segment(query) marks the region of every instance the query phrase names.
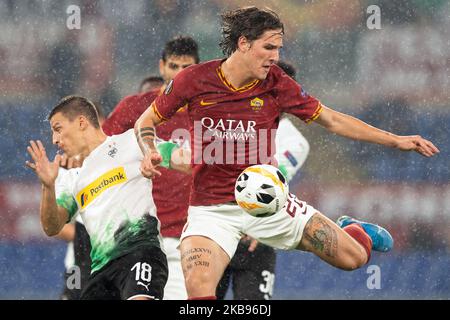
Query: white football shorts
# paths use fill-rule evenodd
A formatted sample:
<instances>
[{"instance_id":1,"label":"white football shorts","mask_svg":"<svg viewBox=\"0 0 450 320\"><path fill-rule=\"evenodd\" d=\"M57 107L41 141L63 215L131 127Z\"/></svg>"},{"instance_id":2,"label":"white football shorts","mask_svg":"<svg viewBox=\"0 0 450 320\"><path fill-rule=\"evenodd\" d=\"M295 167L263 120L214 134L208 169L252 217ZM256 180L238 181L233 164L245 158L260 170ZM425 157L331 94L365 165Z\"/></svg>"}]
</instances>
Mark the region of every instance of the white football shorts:
<instances>
[{"instance_id":1,"label":"white football shorts","mask_svg":"<svg viewBox=\"0 0 450 320\"><path fill-rule=\"evenodd\" d=\"M180 240L190 236L203 236L211 239L217 243L228 255L231 259L235 253L238 243L243 235L248 235L262 243L278 249L290 250L297 248L302 238L304 228L311 217L318 211L305 202L300 200L295 195L290 194L283 208L275 214L269 217L256 218L245 212L236 204L232 203L207 206L189 206L188 219L182 234Z\"/></svg>"}]
</instances>

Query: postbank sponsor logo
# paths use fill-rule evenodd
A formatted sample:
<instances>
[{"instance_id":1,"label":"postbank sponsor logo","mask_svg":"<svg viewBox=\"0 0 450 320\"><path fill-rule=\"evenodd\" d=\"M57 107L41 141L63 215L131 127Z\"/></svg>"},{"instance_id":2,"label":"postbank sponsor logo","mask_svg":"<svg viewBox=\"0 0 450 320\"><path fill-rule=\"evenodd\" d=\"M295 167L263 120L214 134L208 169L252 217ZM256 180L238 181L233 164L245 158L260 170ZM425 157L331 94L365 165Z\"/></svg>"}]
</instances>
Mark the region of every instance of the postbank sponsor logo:
<instances>
[{"instance_id":1,"label":"postbank sponsor logo","mask_svg":"<svg viewBox=\"0 0 450 320\"><path fill-rule=\"evenodd\" d=\"M111 187L125 182L127 179L124 168L123 167L119 167L111 170L107 172L99 177L94 181L80 191L77 195L77 201L82 209L86 208L91 202L105 191Z\"/></svg>"}]
</instances>

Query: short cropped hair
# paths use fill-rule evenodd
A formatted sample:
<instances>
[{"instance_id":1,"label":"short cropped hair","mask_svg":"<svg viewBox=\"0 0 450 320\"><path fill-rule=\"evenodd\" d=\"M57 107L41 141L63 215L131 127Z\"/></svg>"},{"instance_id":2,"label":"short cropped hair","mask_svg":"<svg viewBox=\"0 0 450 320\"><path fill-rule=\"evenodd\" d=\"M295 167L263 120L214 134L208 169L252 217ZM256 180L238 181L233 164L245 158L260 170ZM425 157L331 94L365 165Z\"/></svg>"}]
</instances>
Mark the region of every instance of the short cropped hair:
<instances>
[{"instance_id":1,"label":"short cropped hair","mask_svg":"<svg viewBox=\"0 0 450 320\"><path fill-rule=\"evenodd\" d=\"M168 56L190 56L194 58L196 65L199 61L198 45L192 37L186 36L179 36L175 37L166 43L161 56L162 60L166 63Z\"/></svg>"},{"instance_id":2,"label":"short cropped hair","mask_svg":"<svg viewBox=\"0 0 450 320\"><path fill-rule=\"evenodd\" d=\"M85 116L92 125L96 128L100 128L98 111L94 104L89 100L84 97L71 95L63 98L59 101L57 105L53 108L48 117L48 121L57 113L61 113L71 121L73 121L76 117L81 115Z\"/></svg>"},{"instance_id":3,"label":"short cropped hair","mask_svg":"<svg viewBox=\"0 0 450 320\"><path fill-rule=\"evenodd\" d=\"M279 17L275 12L267 8L262 9L252 6L249 7L239 8L235 10L225 12L221 14L222 22L222 38L220 46L225 56L229 56L238 49L238 41L241 36L246 37L250 41L258 39L265 31L270 30L282 29L284 33L284 26Z\"/></svg>"}]
</instances>

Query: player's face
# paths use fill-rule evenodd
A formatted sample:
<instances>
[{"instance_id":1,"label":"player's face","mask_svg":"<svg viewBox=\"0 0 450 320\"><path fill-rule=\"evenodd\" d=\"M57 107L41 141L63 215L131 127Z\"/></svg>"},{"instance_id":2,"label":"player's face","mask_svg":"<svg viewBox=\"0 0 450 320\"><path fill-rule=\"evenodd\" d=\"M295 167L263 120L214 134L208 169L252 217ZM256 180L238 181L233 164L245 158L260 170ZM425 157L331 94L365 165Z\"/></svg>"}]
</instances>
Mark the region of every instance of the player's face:
<instances>
[{"instance_id":1,"label":"player's face","mask_svg":"<svg viewBox=\"0 0 450 320\"><path fill-rule=\"evenodd\" d=\"M250 46L245 56L246 63L250 68L250 72L253 73L252 77L263 81L266 78L271 66L279 60L279 51L283 44L283 36L281 28L276 30L267 30L257 39L251 42Z\"/></svg>"},{"instance_id":2,"label":"player's face","mask_svg":"<svg viewBox=\"0 0 450 320\"><path fill-rule=\"evenodd\" d=\"M172 55L168 56L165 62L161 59L160 62L160 73L164 80L166 84L171 80L182 70L194 64L195 64L195 60L193 56L186 55L178 56Z\"/></svg>"},{"instance_id":3,"label":"player's face","mask_svg":"<svg viewBox=\"0 0 450 320\"><path fill-rule=\"evenodd\" d=\"M80 125L77 119L71 121L66 117L62 113L58 112L50 119L50 123L52 131L52 140L55 145L70 157L78 155L80 152Z\"/></svg>"}]
</instances>

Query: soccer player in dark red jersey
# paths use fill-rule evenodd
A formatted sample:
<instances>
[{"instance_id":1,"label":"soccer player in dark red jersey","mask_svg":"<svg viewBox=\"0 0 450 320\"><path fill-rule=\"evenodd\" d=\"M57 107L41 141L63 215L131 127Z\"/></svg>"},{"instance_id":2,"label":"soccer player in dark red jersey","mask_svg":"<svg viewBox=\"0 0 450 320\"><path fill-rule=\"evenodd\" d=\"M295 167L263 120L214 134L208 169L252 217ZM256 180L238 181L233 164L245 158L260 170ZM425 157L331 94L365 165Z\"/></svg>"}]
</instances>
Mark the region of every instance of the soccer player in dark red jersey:
<instances>
[{"instance_id":1,"label":"soccer player in dark red jersey","mask_svg":"<svg viewBox=\"0 0 450 320\"><path fill-rule=\"evenodd\" d=\"M276 253L274 248L263 244L258 244L255 240L245 236L239 243L235 253L221 280L218 285L216 292L217 299L224 299L229 287L231 286L234 300L268 300L272 298L275 278ZM286 180L289 181L297 174L307 157L309 152L309 143L301 133L289 119L287 115L280 121L276 136L276 145L277 151L275 157L279 165L280 170L286 176ZM294 79L296 76L296 70L294 66L284 61L278 61L277 64L287 75Z\"/></svg>"},{"instance_id":2,"label":"soccer player in dark red jersey","mask_svg":"<svg viewBox=\"0 0 450 320\"><path fill-rule=\"evenodd\" d=\"M157 215L161 222L161 232L168 261L169 271L169 277L164 292L164 300L184 300L187 296L181 264L180 253L178 249L179 239L186 220L189 203L189 195L191 188L191 176L187 174L168 169L162 168L163 177L158 177L153 180L153 197L157 210ZM160 72L165 84L161 87L146 92L141 83L141 93L124 98L115 108L102 127L107 135L119 134L133 127L135 122L157 96L162 93L166 85L182 70L199 62L198 45L191 37L183 36L177 36L166 43L159 65ZM158 137L166 141L171 140L173 131L177 129L189 130L189 120L186 110L182 109L168 121L158 127L156 132ZM184 141L177 141L180 146Z\"/></svg>"},{"instance_id":3,"label":"soccer player in dark red jersey","mask_svg":"<svg viewBox=\"0 0 450 320\"><path fill-rule=\"evenodd\" d=\"M161 174L157 166L162 159L154 144L155 126L169 119L181 108L187 105L190 120L193 186L188 214L188 221L181 237L180 251L189 299L214 299L217 285L236 248L242 234L247 234L261 242L280 249L298 249L312 252L331 265L346 270L359 268L368 262L372 250L387 251L393 247L393 239L386 230L376 225L359 221L348 217L340 218L336 224L312 207L293 196L288 206L283 207L278 213L266 218L256 218L244 212L235 202L234 189L236 179L245 168L253 164L272 163L273 147L271 129L276 130L281 113L289 113L308 123L314 121L331 132L349 138L389 146L405 151L415 151L429 158L439 151L431 142L419 136L399 136L373 127L353 117L333 110L305 92L299 84L285 74L275 63L279 58L279 51L283 44L283 25L276 13L270 10L247 7L224 13L222 17L222 49L228 58L221 60L215 60L191 66L180 72L137 121L135 127L136 134L145 155L141 165L141 173L149 179Z\"/></svg>"}]
</instances>

